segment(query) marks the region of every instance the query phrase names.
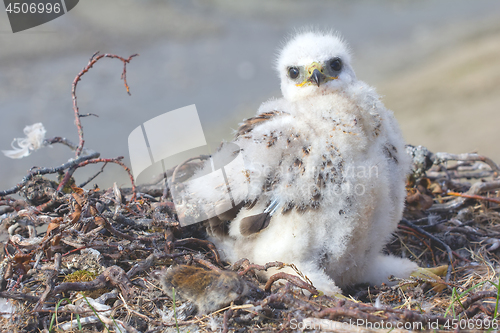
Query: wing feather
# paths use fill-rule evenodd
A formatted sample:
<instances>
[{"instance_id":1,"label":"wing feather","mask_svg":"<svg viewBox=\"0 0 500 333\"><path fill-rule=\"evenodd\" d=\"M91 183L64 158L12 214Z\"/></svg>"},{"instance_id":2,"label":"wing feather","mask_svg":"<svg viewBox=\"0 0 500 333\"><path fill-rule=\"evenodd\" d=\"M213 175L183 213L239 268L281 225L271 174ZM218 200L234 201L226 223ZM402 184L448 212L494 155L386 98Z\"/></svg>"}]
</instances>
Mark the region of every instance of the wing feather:
<instances>
[{"instance_id":1,"label":"wing feather","mask_svg":"<svg viewBox=\"0 0 500 333\"><path fill-rule=\"evenodd\" d=\"M235 218L241 209L245 208L249 209L253 208L260 198L257 198L253 200L239 204L229 211L216 217L211 218L206 225L210 233L220 236L228 234L227 222ZM251 135L253 130L259 126L280 116L288 114L288 113L282 111L274 110L261 113L254 117L249 118L245 120L240 125L235 136L235 140L244 135ZM269 225L269 221L271 217L268 212L246 217L241 221L240 227L242 235L247 236L258 232L265 228ZM266 192L270 190L269 188L263 188L263 192Z\"/></svg>"},{"instance_id":2,"label":"wing feather","mask_svg":"<svg viewBox=\"0 0 500 333\"><path fill-rule=\"evenodd\" d=\"M246 119L240 126L237 131L235 138L237 138L252 131L255 127L263 123L272 119L277 116L284 115L282 114L287 114L286 112L274 110L274 111L265 112L257 115L257 116Z\"/></svg>"}]
</instances>

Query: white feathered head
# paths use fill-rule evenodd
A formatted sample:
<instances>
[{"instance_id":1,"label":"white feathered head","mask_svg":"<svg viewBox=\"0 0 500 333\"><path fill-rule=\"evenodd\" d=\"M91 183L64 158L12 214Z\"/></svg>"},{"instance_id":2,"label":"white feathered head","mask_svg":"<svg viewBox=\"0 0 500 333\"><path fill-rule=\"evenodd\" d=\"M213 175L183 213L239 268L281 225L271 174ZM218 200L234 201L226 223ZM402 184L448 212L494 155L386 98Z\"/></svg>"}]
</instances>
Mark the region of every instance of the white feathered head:
<instances>
[{"instance_id":1,"label":"white feathered head","mask_svg":"<svg viewBox=\"0 0 500 333\"><path fill-rule=\"evenodd\" d=\"M279 73L281 81L281 89L284 97L288 100L293 101L316 95L326 94L341 90L357 79L350 64L351 60L348 48L338 35L332 33L328 33L315 31L310 31L297 34L286 44L279 54L277 61L277 69Z\"/></svg>"}]
</instances>

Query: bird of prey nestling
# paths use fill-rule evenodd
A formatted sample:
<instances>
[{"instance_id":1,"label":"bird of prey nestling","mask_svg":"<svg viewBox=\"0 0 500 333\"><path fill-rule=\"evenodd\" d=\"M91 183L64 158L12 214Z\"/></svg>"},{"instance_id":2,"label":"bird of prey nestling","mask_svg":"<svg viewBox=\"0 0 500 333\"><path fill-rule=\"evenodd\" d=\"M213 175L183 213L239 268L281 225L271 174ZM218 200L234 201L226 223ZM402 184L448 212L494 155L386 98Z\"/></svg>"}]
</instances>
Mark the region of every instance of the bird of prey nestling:
<instances>
[{"instance_id":1,"label":"bird of prey nestling","mask_svg":"<svg viewBox=\"0 0 500 333\"><path fill-rule=\"evenodd\" d=\"M340 288L356 283L380 284L388 281L388 276L408 277L418 266L409 260L380 253L402 217L405 197L405 178L410 169L410 158L406 154L402 135L392 112L385 108L374 89L356 78L348 48L336 34L314 31L296 34L281 50L276 65L281 81L282 98L270 100L261 105L255 117L245 120L238 129L233 143L224 145L212 157L217 158L240 155L244 163L225 166L226 191L220 191L220 179L191 181L187 187L191 201L201 205L216 205L230 192L233 208L211 217L207 223L209 236L226 259L233 262L241 258L248 258L251 262L259 264L276 261L294 264L320 290L328 294L338 293ZM208 164L197 173L207 174Z\"/></svg>"}]
</instances>

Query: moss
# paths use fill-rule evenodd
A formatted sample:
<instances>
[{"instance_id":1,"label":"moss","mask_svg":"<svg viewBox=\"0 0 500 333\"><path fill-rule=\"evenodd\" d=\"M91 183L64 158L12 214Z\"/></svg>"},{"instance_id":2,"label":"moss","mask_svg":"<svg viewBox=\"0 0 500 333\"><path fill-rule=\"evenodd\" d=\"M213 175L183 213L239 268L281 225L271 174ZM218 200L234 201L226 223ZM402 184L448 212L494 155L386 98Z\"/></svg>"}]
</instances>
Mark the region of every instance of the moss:
<instances>
[{"instance_id":1,"label":"moss","mask_svg":"<svg viewBox=\"0 0 500 333\"><path fill-rule=\"evenodd\" d=\"M64 282L87 282L91 281L95 279L97 275L96 273L85 270L79 270L64 277Z\"/></svg>"}]
</instances>

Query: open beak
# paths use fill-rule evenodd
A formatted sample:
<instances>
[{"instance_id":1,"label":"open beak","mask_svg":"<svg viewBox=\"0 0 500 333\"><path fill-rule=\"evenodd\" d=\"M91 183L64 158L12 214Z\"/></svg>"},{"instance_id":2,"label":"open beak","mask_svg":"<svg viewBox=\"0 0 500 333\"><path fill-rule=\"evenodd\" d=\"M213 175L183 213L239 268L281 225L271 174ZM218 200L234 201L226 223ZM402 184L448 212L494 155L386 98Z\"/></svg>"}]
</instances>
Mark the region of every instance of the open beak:
<instances>
[{"instance_id":1,"label":"open beak","mask_svg":"<svg viewBox=\"0 0 500 333\"><path fill-rule=\"evenodd\" d=\"M337 77L331 77L324 74L324 70L322 64L321 66L318 62L314 62L310 65L306 67L307 75L306 79L302 82L296 85L301 87L306 85L310 85L313 84L319 86L324 83L331 80L337 79Z\"/></svg>"}]
</instances>

